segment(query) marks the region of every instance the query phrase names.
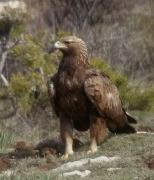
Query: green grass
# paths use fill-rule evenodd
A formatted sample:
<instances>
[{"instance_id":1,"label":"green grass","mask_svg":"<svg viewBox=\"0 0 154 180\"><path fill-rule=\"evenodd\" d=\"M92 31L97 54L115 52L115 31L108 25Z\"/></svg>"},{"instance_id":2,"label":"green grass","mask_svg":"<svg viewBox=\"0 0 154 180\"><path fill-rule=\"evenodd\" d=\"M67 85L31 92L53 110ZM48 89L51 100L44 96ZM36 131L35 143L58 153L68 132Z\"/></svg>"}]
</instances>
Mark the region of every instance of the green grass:
<instances>
[{"instance_id":1,"label":"green grass","mask_svg":"<svg viewBox=\"0 0 154 180\"><path fill-rule=\"evenodd\" d=\"M4 151L2 150L6 151L4 150L9 147L13 142L14 141L14 137L12 133L11 133L7 130L2 129L4 130L2 130L1 128L0 133L0 151Z\"/></svg>"}]
</instances>

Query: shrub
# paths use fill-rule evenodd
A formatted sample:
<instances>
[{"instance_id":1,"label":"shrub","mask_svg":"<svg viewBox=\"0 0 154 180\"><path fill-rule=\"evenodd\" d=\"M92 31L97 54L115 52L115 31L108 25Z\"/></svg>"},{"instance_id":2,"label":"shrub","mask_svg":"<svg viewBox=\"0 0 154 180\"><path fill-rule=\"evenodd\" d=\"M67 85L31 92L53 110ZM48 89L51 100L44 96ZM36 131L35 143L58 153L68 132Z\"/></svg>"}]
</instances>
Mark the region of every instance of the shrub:
<instances>
[{"instance_id":1,"label":"shrub","mask_svg":"<svg viewBox=\"0 0 154 180\"><path fill-rule=\"evenodd\" d=\"M99 69L108 75L116 85L118 87L123 86L127 86L128 82L128 81L127 77L116 71L111 68L103 59L99 58L92 58L94 59L90 59L92 60L90 61L92 65Z\"/></svg>"},{"instance_id":2,"label":"shrub","mask_svg":"<svg viewBox=\"0 0 154 180\"><path fill-rule=\"evenodd\" d=\"M143 88L137 87L131 87L133 88L129 90L125 96L125 102L129 103L129 109L133 110L135 109L140 110L153 111L154 113L154 86L152 87Z\"/></svg>"},{"instance_id":3,"label":"shrub","mask_svg":"<svg viewBox=\"0 0 154 180\"><path fill-rule=\"evenodd\" d=\"M30 111L32 107L39 104L44 104L44 106L47 102L47 94L46 83L48 76L51 76L56 70L59 63L59 61L61 54L54 52L50 54L46 52L46 45L44 41L44 36L46 35L42 33L38 33L38 35L34 36L27 34L24 35L22 43L17 45L12 49L11 50L9 55L14 59L20 64L22 64L23 69L19 69L17 73L12 75L11 80L11 85L10 92L14 94L18 99L18 101L20 108L26 112ZM39 97L35 98L34 92L39 91Z\"/></svg>"},{"instance_id":4,"label":"shrub","mask_svg":"<svg viewBox=\"0 0 154 180\"><path fill-rule=\"evenodd\" d=\"M24 43L25 44L20 44L15 47L11 52L11 55L18 60L22 61L23 64L30 68L37 68L43 65L44 63L44 53L43 53L41 48L33 42L30 40L29 40Z\"/></svg>"},{"instance_id":5,"label":"shrub","mask_svg":"<svg viewBox=\"0 0 154 180\"><path fill-rule=\"evenodd\" d=\"M31 87L31 85L27 78L23 75L19 73L17 74L12 75L11 80L10 87L10 91L17 99L19 104L18 104L22 111L23 110L25 112L30 110L32 99L30 99Z\"/></svg>"},{"instance_id":6,"label":"shrub","mask_svg":"<svg viewBox=\"0 0 154 180\"><path fill-rule=\"evenodd\" d=\"M154 113L154 86L144 87L140 86L137 84L133 83L128 81L127 77L120 73L114 70L107 64L106 64L104 60L99 58L94 58L91 60L91 64L102 71L106 73L116 85L118 88L119 89L122 101L125 107L131 110L142 110L153 111Z\"/></svg>"}]
</instances>

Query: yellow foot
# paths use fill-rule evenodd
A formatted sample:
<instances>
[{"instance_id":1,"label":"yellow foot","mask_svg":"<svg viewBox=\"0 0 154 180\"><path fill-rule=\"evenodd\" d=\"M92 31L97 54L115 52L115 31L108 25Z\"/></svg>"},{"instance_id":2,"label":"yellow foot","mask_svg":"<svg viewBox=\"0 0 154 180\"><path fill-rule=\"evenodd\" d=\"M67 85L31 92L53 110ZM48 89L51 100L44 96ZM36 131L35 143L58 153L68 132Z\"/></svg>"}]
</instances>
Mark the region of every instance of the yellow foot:
<instances>
[{"instance_id":1,"label":"yellow foot","mask_svg":"<svg viewBox=\"0 0 154 180\"><path fill-rule=\"evenodd\" d=\"M69 153L65 153L64 155L62 155L61 159L63 160L67 160L70 155L73 155L73 152Z\"/></svg>"},{"instance_id":2,"label":"yellow foot","mask_svg":"<svg viewBox=\"0 0 154 180\"><path fill-rule=\"evenodd\" d=\"M67 160L69 155L67 154L65 154L61 156L62 161L63 160Z\"/></svg>"},{"instance_id":3,"label":"yellow foot","mask_svg":"<svg viewBox=\"0 0 154 180\"><path fill-rule=\"evenodd\" d=\"M92 148L86 152L88 153L86 154L93 154L97 152L97 147L93 148Z\"/></svg>"}]
</instances>

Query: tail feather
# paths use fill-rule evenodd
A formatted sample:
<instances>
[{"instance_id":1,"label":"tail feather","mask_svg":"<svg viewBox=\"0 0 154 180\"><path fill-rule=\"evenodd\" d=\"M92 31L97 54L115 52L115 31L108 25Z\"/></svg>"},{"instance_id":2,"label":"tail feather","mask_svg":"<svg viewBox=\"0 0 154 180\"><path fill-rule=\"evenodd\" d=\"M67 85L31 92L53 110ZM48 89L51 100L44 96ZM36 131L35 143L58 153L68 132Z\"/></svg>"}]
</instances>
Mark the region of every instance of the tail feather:
<instances>
[{"instance_id":1,"label":"tail feather","mask_svg":"<svg viewBox=\"0 0 154 180\"><path fill-rule=\"evenodd\" d=\"M127 112L125 112L127 117L128 122L133 124L137 124L137 120L133 117Z\"/></svg>"},{"instance_id":2,"label":"tail feather","mask_svg":"<svg viewBox=\"0 0 154 180\"><path fill-rule=\"evenodd\" d=\"M121 128L118 128L114 130L111 130L111 132L118 134L129 134L136 133L137 132L135 128L129 124L127 124L129 123L125 124L125 126Z\"/></svg>"},{"instance_id":3,"label":"tail feather","mask_svg":"<svg viewBox=\"0 0 154 180\"><path fill-rule=\"evenodd\" d=\"M124 124L126 125L122 128L121 129L117 129L117 133L121 134L122 133L131 134L132 133L136 133L136 129L132 126L128 124Z\"/></svg>"},{"instance_id":4,"label":"tail feather","mask_svg":"<svg viewBox=\"0 0 154 180\"><path fill-rule=\"evenodd\" d=\"M133 117L127 112L123 109L123 111L125 115L125 120L124 118L125 123L123 127L118 127L120 126L113 123L115 122L110 123L112 122L108 123L108 127L111 132L119 134L125 133L128 134L135 133L137 132L135 128L129 124L133 123L131 124L137 124L137 120Z\"/></svg>"}]
</instances>

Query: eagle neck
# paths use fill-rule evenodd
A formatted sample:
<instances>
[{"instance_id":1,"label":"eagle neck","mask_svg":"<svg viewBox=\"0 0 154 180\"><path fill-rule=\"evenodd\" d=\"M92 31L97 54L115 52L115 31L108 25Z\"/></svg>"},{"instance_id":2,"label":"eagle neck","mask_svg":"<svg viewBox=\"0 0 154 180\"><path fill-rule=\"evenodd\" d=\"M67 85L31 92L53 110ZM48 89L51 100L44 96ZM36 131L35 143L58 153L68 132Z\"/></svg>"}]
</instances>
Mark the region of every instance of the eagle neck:
<instances>
[{"instance_id":1,"label":"eagle neck","mask_svg":"<svg viewBox=\"0 0 154 180\"><path fill-rule=\"evenodd\" d=\"M89 65L88 58L88 57L81 54L80 55L70 56L64 56L60 64L59 69L65 71L74 71L79 68L84 67L84 68L88 66Z\"/></svg>"}]
</instances>

